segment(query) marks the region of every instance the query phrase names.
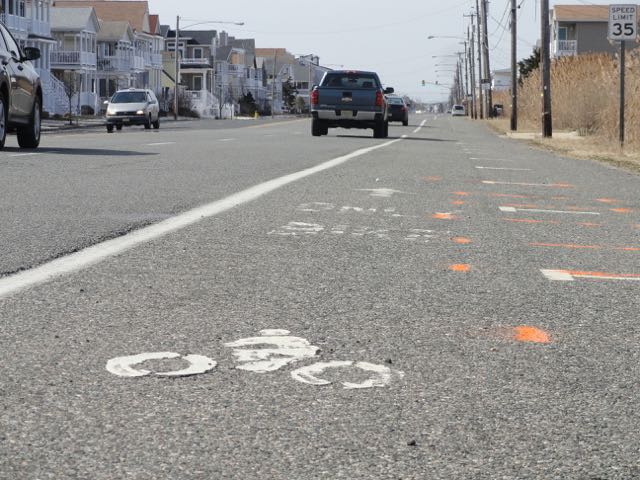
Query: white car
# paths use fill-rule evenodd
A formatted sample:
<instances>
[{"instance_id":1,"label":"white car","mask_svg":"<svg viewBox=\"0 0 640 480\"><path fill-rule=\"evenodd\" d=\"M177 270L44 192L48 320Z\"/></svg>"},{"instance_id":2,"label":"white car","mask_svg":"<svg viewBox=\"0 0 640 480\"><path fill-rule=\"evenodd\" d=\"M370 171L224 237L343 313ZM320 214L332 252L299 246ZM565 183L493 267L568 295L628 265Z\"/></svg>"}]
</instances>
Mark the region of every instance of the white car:
<instances>
[{"instance_id":1,"label":"white car","mask_svg":"<svg viewBox=\"0 0 640 480\"><path fill-rule=\"evenodd\" d=\"M118 130L122 129L123 125L144 125L145 129L149 129L153 126L154 130L160 128L159 115L159 103L153 91L146 89L139 89L131 88L124 90L120 90L115 93L110 101L104 102L107 106L106 117L106 128L109 133L113 132L114 127Z\"/></svg>"},{"instance_id":2,"label":"white car","mask_svg":"<svg viewBox=\"0 0 640 480\"><path fill-rule=\"evenodd\" d=\"M451 110L451 115L454 116L466 116L465 106L457 104L453 106Z\"/></svg>"}]
</instances>

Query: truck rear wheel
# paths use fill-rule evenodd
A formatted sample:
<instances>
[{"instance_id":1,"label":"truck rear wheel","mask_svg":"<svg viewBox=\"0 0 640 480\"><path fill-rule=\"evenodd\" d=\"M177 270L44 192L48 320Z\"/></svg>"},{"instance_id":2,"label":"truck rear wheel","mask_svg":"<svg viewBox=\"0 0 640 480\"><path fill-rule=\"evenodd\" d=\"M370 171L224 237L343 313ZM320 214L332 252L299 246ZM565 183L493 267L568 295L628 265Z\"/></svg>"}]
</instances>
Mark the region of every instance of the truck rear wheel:
<instances>
[{"instance_id":1,"label":"truck rear wheel","mask_svg":"<svg viewBox=\"0 0 640 480\"><path fill-rule=\"evenodd\" d=\"M312 121L312 129L311 127L312 136L321 136L322 134L322 126L320 120L316 118L313 118Z\"/></svg>"},{"instance_id":2,"label":"truck rear wheel","mask_svg":"<svg viewBox=\"0 0 640 480\"><path fill-rule=\"evenodd\" d=\"M385 134L385 122L381 121L377 121L375 124L374 128L373 137L376 138L384 138Z\"/></svg>"}]
</instances>

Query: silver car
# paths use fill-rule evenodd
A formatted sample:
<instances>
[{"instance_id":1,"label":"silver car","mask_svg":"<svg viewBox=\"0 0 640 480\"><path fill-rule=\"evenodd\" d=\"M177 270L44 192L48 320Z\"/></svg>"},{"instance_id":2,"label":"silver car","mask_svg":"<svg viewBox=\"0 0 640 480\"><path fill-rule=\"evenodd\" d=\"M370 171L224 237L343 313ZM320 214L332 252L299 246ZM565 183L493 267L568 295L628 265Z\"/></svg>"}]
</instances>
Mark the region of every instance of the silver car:
<instances>
[{"instance_id":1,"label":"silver car","mask_svg":"<svg viewBox=\"0 0 640 480\"><path fill-rule=\"evenodd\" d=\"M145 129L150 129L152 125L154 129L159 129L160 125L159 118L159 103L153 91L146 89L141 89L131 88L124 90L119 90L112 97L110 101L104 102L107 106L106 113L106 127L108 132L112 133L114 129L121 130L124 125L144 125Z\"/></svg>"}]
</instances>

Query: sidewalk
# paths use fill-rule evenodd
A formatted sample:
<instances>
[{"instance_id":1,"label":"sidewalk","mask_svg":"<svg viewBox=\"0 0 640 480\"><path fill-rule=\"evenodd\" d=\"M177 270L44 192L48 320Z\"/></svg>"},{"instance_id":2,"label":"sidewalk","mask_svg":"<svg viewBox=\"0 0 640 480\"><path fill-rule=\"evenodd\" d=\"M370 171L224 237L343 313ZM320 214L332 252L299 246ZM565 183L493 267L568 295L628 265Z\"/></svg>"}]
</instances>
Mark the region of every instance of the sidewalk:
<instances>
[{"instance_id":1,"label":"sidewalk","mask_svg":"<svg viewBox=\"0 0 640 480\"><path fill-rule=\"evenodd\" d=\"M84 117L74 118L73 124L69 124L69 119L63 119L58 120L50 119L43 119L41 125L42 133L57 133L69 131L77 131L96 128L104 128L106 124L104 117L100 116L94 116L88 117ZM177 121L170 117L161 117L160 120L163 123L174 123ZM193 118L183 117L179 117L177 122L183 122L196 120Z\"/></svg>"}]
</instances>

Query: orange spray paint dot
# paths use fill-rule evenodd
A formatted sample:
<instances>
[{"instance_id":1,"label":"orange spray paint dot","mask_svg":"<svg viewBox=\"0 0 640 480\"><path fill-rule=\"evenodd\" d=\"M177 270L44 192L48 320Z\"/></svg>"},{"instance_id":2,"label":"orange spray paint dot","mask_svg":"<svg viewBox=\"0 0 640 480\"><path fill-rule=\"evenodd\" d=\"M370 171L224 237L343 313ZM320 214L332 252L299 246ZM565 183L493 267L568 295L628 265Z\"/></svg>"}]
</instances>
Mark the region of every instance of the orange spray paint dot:
<instances>
[{"instance_id":1,"label":"orange spray paint dot","mask_svg":"<svg viewBox=\"0 0 640 480\"><path fill-rule=\"evenodd\" d=\"M454 220L455 218L455 216L450 213L437 213L433 215L432 214L432 218L442 220Z\"/></svg>"},{"instance_id":2,"label":"orange spray paint dot","mask_svg":"<svg viewBox=\"0 0 640 480\"><path fill-rule=\"evenodd\" d=\"M456 237L452 239L454 243L456 243L462 245L466 245L472 243L472 242L469 238L463 237Z\"/></svg>"},{"instance_id":3,"label":"orange spray paint dot","mask_svg":"<svg viewBox=\"0 0 640 480\"><path fill-rule=\"evenodd\" d=\"M613 204L618 203L618 201L614 199L606 198L600 198L595 201L597 201L601 203L609 204Z\"/></svg>"},{"instance_id":4,"label":"orange spray paint dot","mask_svg":"<svg viewBox=\"0 0 640 480\"><path fill-rule=\"evenodd\" d=\"M600 224L589 222L582 222L577 224L586 227L599 227L602 225Z\"/></svg>"},{"instance_id":5,"label":"orange spray paint dot","mask_svg":"<svg viewBox=\"0 0 640 480\"><path fill-rule=\"evenodd\" d=\"M627 214L632 212L634 210L627 208L615 208L609 210L615 213Z\"/></svg>"},{"instance_id":6,"label":"orange spray paint dot","mask_svg":"<svg viewBox=\"0 0 640 480\"><path fill-rule=\"evenodd\" d=\"M516 341L530 343L538 343L547 344L551 343L551 339L549 334L543 330L539 329L535 327L527 326L519 326L514 328L514 337Z\"/></svg>"},{"instance_id":7,"label":"orange spray paint dot","mask_svg":"<svg viewBox=\"0 0 640 480\"><path fill-rule=\"evenodd\" d=\"M462 206L466 204L466 203L467 202L458 200L459 201L452 201L451 204L457 206Z\"/></svg>"},{"instance_id":8,"label":"orange spray paint dot","mask_svg":"<svg viewBox=\"0 0 640 480\"><path fill-rule=\"evenodd\" d=\"M467 196L471 195L467 192L457 191L459 192L452 192L453 195L462 196Z\"/></svg>"},{"instance_id":9,"label":"orange spray paint dot","mask_svg":"<svg viewBox=\"0 0 640 480\"><path fill-rule=\"evenodd\" d=\"M471 266L466 264L454 264L449 267L449 270L456 272L461 272L465 273L470 271L471 270Z\"/></svg>"}]
</instances>

